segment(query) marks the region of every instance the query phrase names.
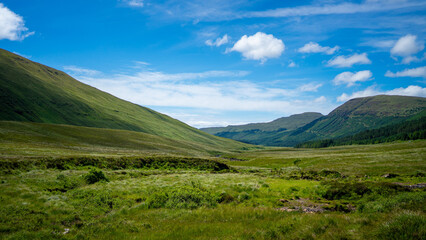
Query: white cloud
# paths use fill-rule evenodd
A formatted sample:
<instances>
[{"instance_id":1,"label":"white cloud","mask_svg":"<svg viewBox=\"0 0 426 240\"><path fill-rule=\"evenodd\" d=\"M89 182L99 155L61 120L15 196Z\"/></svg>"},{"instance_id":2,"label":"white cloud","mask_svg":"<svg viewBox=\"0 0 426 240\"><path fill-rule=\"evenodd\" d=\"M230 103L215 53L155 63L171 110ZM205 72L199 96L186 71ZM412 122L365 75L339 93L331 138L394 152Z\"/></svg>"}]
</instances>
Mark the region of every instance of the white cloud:
<instances>
[{"instance_id":1,"label":"white cloud","mask_svg":"<svg viewBox=\"0 0 426 240\"><path fill-rule=\"evenodd\" d=\"M414 56L408 56L403 58L401 63L409 65L407 64L410 64L412 62L419 62L423 59L419 59L418 57Z\"/></svg>"},{"instance_id":2,"label":"white cloud","mask_svg":"<svg viewBox=\"0 0 426 240\"><path fill-rule=\"evenodd\" d=\"M144 7L144 0L124 0L124 1L127 5L131 7L135 7L139 8Z\"/></svg>"},{"instance_id":3,"label":"white cloud","mask_svg":"<svg viewBox=\"0 0 426 240\"><path fill-rule=\"evenodd\" d=\"M397 56L406 57L415 54L424 49L424 44L418 41L417 40L417 36L409 34L405 36L400 38L395 44L391 50L391 54Z\"/></svg>"},{"instance_id":4,"label":"white cloud","mask_svg":"<svg viewBox=\"0 0 426 240\"><path fill-rule=\"evenodd\" d=\"M314 100L314 102L319 103L324 103L328 100L327 99L325 96L321 96L317 98Z\"/></svg>"},{"instance_id":5,"label":"white cloud","mask_svg":"<svg viewBox=\"0 0 426 240\"><path fill-rule=\"evenodd\" d=\"M83 75L88 76L98 75L102 72L96 70L88 69L75 66L64 66L63 69L70 72L72 74L79 76Z\"/></svg>"},{"instance_id":6,"label":"white cloud","mask_svg":"<svg viewBox=\"0 0 426 240\"><path fill-rule=\"evenodd\" d=\"M352 93L352 95L347 95L349 94L344 93L337 98L337 101L340 102L344 102L354 98L358 98L362 97L373 96L382 94L381 92L374 89L374 87L368 87L368 88L362 91L360 91Z\"/></svg>"},{"instance_id":7,"label":"white cloud","mask_svg":"<svg viewBox=\"0 0 426 240\"><path fill-rule=\"evenodd\" d=\"M297 67L296 63L294 61L290 61L290 64L289 62L288 67L292 68Z\"/></svg>"},{"instance_id":8,"label":"white cloud","mask_svg":"<svg viewBox=\"0 0 426 240\"><path fill-rule=\"evenodd\" d=\"M320 46L318 43L314 42L309 42L302 47L298 49L299 52L304 53L324 53L328 55L334 54L334 53L340 49L339 45L332 48L327 46L325 47Z\"/></svg>"},{"instance_id":9,"label":"white cloud","mask_svg":"<svg viewBox=\"0 0 426 240\"><path fill-rule=\"evenodd\" d=\"M363 70L365 71L354 72L356 73L350 72L343 72L339 74L333 79L333 83L336 85L340 85L345 84L347 85L347 87L353 86L356 82L362 82L371 80L372 76L372 72L368 70Z\"/></svg>"},{"instance_id":10,"label":"white cloud","mask_svg":"<svg viewBox=\"0 0 426 240\"><path fill-rule=\"evenodd\" d=\"M226 33L222 38L218 37L215 41L209 40L205 41L205 44L209 46L214 46L218 47L224 44L228 43L228 36Z\"/></svg>"},{"instance_id":11,"label":"white cloud","mask_svg":"<svg viewBox=\"0 0 426 240\"><path fill-rule=\"evenodd\" d=\"M303 92L317 92L318 88L319 88L324 84L318 83L320 84L314 83L307 83L309 84L305 84L299 87L298 89Z\"/></svg>"},{"instance_id":12,"label":"white cloud","mask_svg":"<svg viewBox=\"0 0 426 240\"><path fill-rule=\"evenodd\" d=\"M146 66L151 65L150 63L142 61L134 61L135 64L140 65Z\"/></svg>"},{"instance_id":13,"label":"white cloud","mask_svg":"<svg viewBox=\"0 0 426 240\"><path fill-rule=\"evenodd\" d=\"M321 15L344 14L351 14L382 11L387 11L395 9L400 9L409 7L420 6L425 6L426 4L424 1L417 1L395 0L381 0L377 1L366 1L360 4L354 3L325 4L323 4L302 6L290 8L280 8L272 10L245 13L242 17L289 17L302 16Z\"/></svg>"},{"instance_id":14,"label":"white cloud","mask_svg":"<svg viewBox=\"0 0 426 240\"><path fill-rule=\"evenodd\" d=\"M368 58L366 53L361 53L363 54L354 54L351 56L346 56L348 57L342 56L338 56L328 61L328 66L341 67L339 68L346 67L351 67L356 64L371 64L371 62Z\"/></svg>"},{"instance_id":15,"label":"white cloud","mask_svg":"<svg viewBox=\"0 0 426 240\"><path fill-rule=\"evenodd\" d=\"M417 36L409 34L408 35L401 37L395 44L391 50L392 57L393 56L398 56L403 58L402 61L403 64L409 64L412 62L417 62L423 60L413 56L424 49L424 43L421 41L417 41Z\"/></svg>"},{"instance_id":16,"label":"white cloud","mask_svg":"<svg viewBox=\"0 0 426 240\"><path fill-rule=\"evenodd\" d=\"M421 58L415 57L417 56L413 56L405 57L402 62L402 63L407 64L411 63L412 62L420 62L426 60L426 53L425 51L423 55Z\"/></svg>"},{"instance_id":17,"label":"white cloud","mask_svg":"<svg viewBox=\"0 0 426 240\"><path fill-rule=\"evenodd\" d=\"M324 99L317 99L311 96L303 94L304 92L315 91L321 84L314 84L294 89L270 88L248 81L232 79L231 72L223 71L210 71L199 73L179 73L173 74L158 72L142 72L130 75L117 75L110 77L84 76L79 76L78 79L97 88L129 101L145 106L175 108L187 108L208 110L215 111L245 111L266 112L286 114L291 114L309 111L320 111L325 113L331 110L333 106L321 103ZM226 76L227 81L210 81L206 78L212 78L219 75ZM203 81L192 81L202 77L207 79ZM233 75L239 77L241 72L236 71Z\"/></svg>"},{"instance_id":18,"label":"white cloud","mask_svg":"<svg viewBox=\"0 0 426 240\"><path fill-rule=\"evenodd\" d=\"M231 117L225 114L225 115L221 114L216 111L213 111L198 109L195 111L192 109L175 109L171 110L167 108L161 108L158 110L162 113L185 122L190 125L197 128L214 127L226 126L231 125L241 125L251 123L246 121L257 122L259 118L255 117L251 118L251 120L247 118L242 121L238 117L236 118Z\"/></svg>"},{"instance_id":19,"label":"white cloud","mask_svg":"<svg viewBox=\"0 0 426 240\"><path fill-rule=\"evenodd\" d=\"M388 77L394 77L392 78L399 77L419 77L426 78L426 66L421 67L409 69L406 69L402 71L394 73L389 71L386 72L385 76Z\"/></svg>"},{"instance_id":20,"label":"white cloud","mask_svg":"<svg viewBox=\"0 0 426 240\"><path fill-rule=\"evenodd\" d=\"M385 94L390 95L400 95L413 96L426 97L426 88L423 88L419 86L418 86L411 85L406 88L397 88L386 92Z\"/></svg>"},{"instance_id":21,"label":"white cloud","mask_svg":"<svg viewBox=\"0 0 426 240\"><path fill-rule=\"evenodd\" d=\"M28 28L26 26L25 28L25 23L22 17L13 12L1 3L0 4L0 40L3 39L7 39L12 41L21 40L22 40L29 36L34 34L34 32L28 32Z\"/></svg>"},{"instance_id":22,"label":"white cloud","mask_svg":"<svg viewBox=\"0 0 426 240\"><path fill-rule=\"evenodd\" d=\"M203 121L197 120L192 119L188 121L184 121L189 125L198 128L216 127L221 126L236 125L245 124L247 123L231 123L227 121L208 121L201 120ZM172 116L175 118L180 118L173 115L169 115ZM202 116L199 117L202 118Z\"/></svg>"},{"instance_id":23,"label":"white cloud","mask_svg":"<svg viewBox=\"0 0 426 240\"><path fill-rule=\"evenodd\" d=\"M285 49L285 46L282 40L276 38L271 34L266 34L262 32L258 32L251 36L244 35L241 39L237 41L234 45L229 51L236 51L241 53L247 59L259 60L263 63L269 58L279 58Z\"/></svg>"},{"instance_id":24,"label":"white cloud","mask_svg":"<svg viewBox=\"0 0 426 240\"><path fill-rule=\"evenodd\" d=\"M411 96L426 97L426 88L423 88L419 86L418 86L411 85L406 88L397 88L392 90L386 91L382 91L376 90L374 86L369 87L366 89L362 91L355 92L350 95L344 93L336 99L338 100L336 101L343 102L344 102L354 98L366 97L370 96L381 95L398 95Z\"/></svg>"},{"instance_id":25,"label":"white cloud","mask_svg":"<svg viewBox=\"0 0 426 240\"><path fill-rule=\"evenodd\" d=\"M207 78L222 77L243 77L251 73L247 71L208 71L196 73L171 73L173 74L168 73L149 71L142 71L133 76L123 75L118 75L123 77L127 77L129 81L140 82L159 82L172 81L177 82L175 81L191 80Z\"/></svg>"},{"instance_id":26,"label":"white cloud","mask_svg":"<svg viewBox=\"0 0 426 240\"><path fill-rule=\"evenodd\" d=\"M163 1L151 1L150 3L155 6L149 14L153 16L190 21L214 22L223 21L228 21L233 19L256 18L268 18L275 17L279 18L305 16L325 15L346 14L366 13L373 12L382 12L413 7L420 9L426 5L425 0L383 0L374 2L368 1L357 1L361 3L350 3L347 1L327 0L323 1L318 0L310 1L314 4L306 5L300 5L295 7L271 9L260 11L242 11L252 4L242 0L231 1L227 0L216 0L212 1L198 0L185 1L169 0ZM360 18L358 17L357 23L363 22L365 15ZM376 27L374 24L364 25L363 28L367 27ZM392 26L400 23L398 22L392 22ZM334 21L330 25L340 24ZM405 20L408 15L403 15ZM292 1L298 3L302 1ZM321 26L322 29L327 26ZM417 19L421 20L417 15Z\"/></svg>"},{"instance_id":27,"label":"white cloud","mask_svg":"<svg viewBox=\"0 0 426 240\"><path fill-rule=\"evenodd\" d=\"M378 41L371 41L367 44L365 45L368 45L379 48L390 48L394 46L396 41L392 40L382 40Z\"/></svg>"},{"instance_id":28,"label":"white cloud","mask_svg":"<svg viewBox=\"0 0 426 240\"><path fill-rule=\"evenodd\" d=\"M425 52L422 57L418 58L420 57L414 56L408 56L403 58L402 61L403 64L410 64L412 62L421 62L425 60L426 58L426 52Z\"/></svg>"},{"instance_id":29,"label":"white cloud","mask_svg":"<svg viewBox=\"0 0 426 240\"><path fill-rule=\"evenodd\" d=\"M149 66L152 65L148 62L142 61L133 61L133 64L129 66L130 68L144 70L150 70Z\"/></svg>"}]
</instances>

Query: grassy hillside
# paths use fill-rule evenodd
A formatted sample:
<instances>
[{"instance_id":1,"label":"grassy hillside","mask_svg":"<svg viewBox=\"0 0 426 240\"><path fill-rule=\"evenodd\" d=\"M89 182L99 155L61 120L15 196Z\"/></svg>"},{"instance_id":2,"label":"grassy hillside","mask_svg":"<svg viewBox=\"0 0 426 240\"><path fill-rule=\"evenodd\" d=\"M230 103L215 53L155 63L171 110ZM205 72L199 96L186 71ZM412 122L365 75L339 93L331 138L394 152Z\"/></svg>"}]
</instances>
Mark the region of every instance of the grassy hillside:
<instances>
[{"instance_id":1,"label":"grassy hillside","mask_svg":"<svg viewBox=\"0 0 426 240\"><path fill-rule=\"evenodd\" d=\"M308 112L306 113L292 115L288 117L283 117L270 122L264 123L254 123L243 125L238 125L223 127L203 128L202 131L219 136L243 142L254 144L264 144L272 139L274 139L276 135L286 134L307 124L323 116L321 113Z\"/></svg>"},{"instance_id":2,"label":"grassy hillside","mask_svg":"<svg viewBox=\"0 0 426 240\"><path fill-rule=\"evenodd\" d=\"M410 118L426 109L426 99L419 97L397 96L380 95L378 96L353 99L338 107L326 116L317 118L293 131L289 131L280 129L273 131L267 132L256 130L237 132L228 131L215 133L218 136L239 140L248 143L271 146L294 146L301 143L309 141L334 138L342 137L352 135L367 130L374 129L401 122Z\"/></svg>"},{"instance_id":3,"label":"grassy hillside","mask_svg":"<svg viewBox=\"0 0 426 240\"><path fill-rule=\"evenodd\" d=\"M377 96L353 99L338 107L325 117L318 119L311 123L299 129L288 135L284 136L271 145L294 146L295 144L311 140L341 137L355 134L365 130L378 128L403 121L417 114L426 109L426 99L420 97L398 96L380 95Z\"/></svg>"},{"instance_id":4,"label":"grassy hillside","mask_svg":"<svg viewBox=\"0 0 426 240\"><path fill-rule=\"evenodd\" d=\"M64 124L93 127L129 130L142 132L178 140L192 141L213 146L230 145L238 146L238 143L212 136L165 115L144 107L122 100L76 80L65 73L32 61L4 50L0 49L0 106L0 120Z\"/></svg>"},{"instance_id":5,"label":"grassy hillside","mask_svg":"<svg viewBox=\"0 0 426 240\"><path fill-rule=\"evenodd\" d=\"M422 111L421 113L416 115L411 119L403 121L398 123L375 129L363 131L354 135L332 139L328 139L312 141L305 142L300 144L296 145L296 147L310 148L320 148L324 147L345 145L360 144L374 144L386 142L391 142L399 140L409 140L426 139L426 111Z\"/></svg>"},{"instance_id":6,"label":"grassy hillside","mask_svg":"<svg viewBox=\"0 0 426 240\"><path fill-rule=\"evenodd\" d=\"M360 98L350 100L341 106L332 111L326 118L319 121L313 126L308 131L321 136L327 135L333 137L341 136L356 133L368 129L372 129L391 124L408 118L419 113L426 108L426 99L418 97L380 95L379 96Z\"/></svg>"},{"instance_id":7,"label":"grassy hillside","mask_svg":"<svg viewBox=\"0 0 426 240\"><path fill-rule=\"evenodd\" d=\"M221 132L239 132L256 130L263 131L269 131L286 130L288 131L296 129L318 118L324 116L320 113L310 112L305 113L292 115L288 117L283 117L270 122L262 123L253 123L242 125L232 125L225 127L220 127L202 128L201 130L208 133L213 134L217 134Z\"/></svg>"},{"instance_id":8,"label":"grassy hillside","mask_svg":"<svg viewBox=\"0 0 426 240\"><path fill-rule=\"evenodd\" d=\"M0 121L0 158L33 157L88 156L159 156L180 156L207 157L218 154L220 152L227 152L242 148L244 145L231 141L227 144L210 145L189 141L172 139L134 131L106 129L65 125L22 122Z\"/></svg>"}]
</instances>

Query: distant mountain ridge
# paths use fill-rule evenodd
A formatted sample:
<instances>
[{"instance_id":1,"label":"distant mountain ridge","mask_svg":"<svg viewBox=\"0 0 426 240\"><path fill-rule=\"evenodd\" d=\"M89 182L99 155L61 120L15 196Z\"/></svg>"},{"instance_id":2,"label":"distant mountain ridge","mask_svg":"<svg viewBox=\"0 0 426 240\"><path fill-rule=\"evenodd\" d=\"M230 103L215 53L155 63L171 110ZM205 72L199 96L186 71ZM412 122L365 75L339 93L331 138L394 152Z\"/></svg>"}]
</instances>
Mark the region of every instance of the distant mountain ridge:
<instances>
[{"instance_id":1,"label":"distant mountain ridge","mask_svg":"<svg viewBox=\"0 0 426 240\"><path fill-rule=\"evenodd\" d=\"M303 148L320 148L332 146L336 146L358 144L373 144L396 141L399 140L409 140L426 139L426 110L423 111L408 119L401 122L374 129L368 130L363 131L353 135L331 139L326 139L306 142L298 144L294 147Z\"/></svg>"},{"instance_id":2,"label":"distant mountain ridge","mask_svg":"<svg viewBox=\"0 0 426 240\"><path fill-rule=\"evenodd\" d=\"M426 98L405 96L378 95L376 96L352 99L337 108L324 117L318 120L310 127L303 132L312 134L310 138L315 139L340 137L354 134L365 130L377 128L396 123L404 120L419 113L426 108ZM304 133L292 133L292 137L300 136Z\"/></svg>"},{"instance_id":3,"label":"distant mountain ridge","mask_svg":"<svg viewBox=\"0 0 426 240\"><path fill-rule=\"evenodd\" d=\"M290 132L299 128L314 120L324 116L320 113L308 112L307 113L297 114L286 117L279 118L273 121L265 123L254 123L243 125L232 125L225 127L202 128L201 130L214 135L227 138L247 143L262 145L269 139L273 139L275 135L282 133Z\"/></svg>"},{"instance_id":4,"label":"distant mountain ridge","mask_svg":"<svg viewBox=\"0 0 426 240\"><path fill-rule=\"evenodd\" d=\"M214 133L215 135L229 138L253 144L276 146L294 146L301 143L309 141L342 137L352 135L366 130L378 128L404 121L426 109L426 99L421 97L380 95L376 96L352 99L335 109L326 116L316 118L309 122L303 122L299 128L291 130L284 130L280 129L272 131L248 130L236 131L229 127L225 128L225 130ZM248 124L254 127L255 124ZM235 130L237 127L232 126Z\"/></svg>"},{"instance_id":5,"label":"distant mountain ridge","mask_svg":"<svg viewBox=\"0 0 426 240\"><path fill-rule=\"evenodd\" d=\"M0 120L7 121L17 121L59 124L137 131L176 140L197 142L219 147L224 145L233 146L244 146L237 142L210 135L168 116L145 107L140 106L118 98L112 95L80 82L63 72L35 62L0 48Z\"/></svg>"},{"instance_id":6,"label":"distant mountain ridge","mask_svg":"<svg viewBox=\"0 0 426 240\"><path fill-rule=\"evenodd\" d=\"M320 113L312 112L307 112L305 113L292 115L288 117L279 118L270 122L262 123L253 123L242 125L230 125L226 127L220 127L202 128L201 130L211 134L215 134L219 132L237 132L254 130L267 131L287 130L289 131L294 130L318 118L324 116Z\"/></svg>"}]
</instances>

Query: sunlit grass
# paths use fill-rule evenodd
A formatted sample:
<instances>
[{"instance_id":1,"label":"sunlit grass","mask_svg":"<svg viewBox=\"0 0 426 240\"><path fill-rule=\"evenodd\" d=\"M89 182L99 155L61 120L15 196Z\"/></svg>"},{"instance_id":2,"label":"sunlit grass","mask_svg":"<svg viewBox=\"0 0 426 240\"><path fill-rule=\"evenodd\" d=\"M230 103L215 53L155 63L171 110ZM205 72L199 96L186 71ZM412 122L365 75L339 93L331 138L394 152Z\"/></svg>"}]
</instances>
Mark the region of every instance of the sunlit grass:
<instances>
[{"instance_id":1,"label":"sunlit grass","mask_svg":"<svg viewBox=\"0 0 426 240\"><path fill-rule=\"evenodd\" d=\"M300 165L306 170L314 170L319 171L323 169L335 170L346 174L355 175L376 175L388 172L405 174L414 173L417 171L426 171L426 140L419 140L417 141L401 142L372 145L359 145L336 147L321 149L304 149L282 148L273 148L265 150L252 151L239 154L234 156L248 161L230 161L226 163L232 166L249 166L269 168L288 168L293 167L293 162L297 159L302 160Z\"/></svg>"},{"instance_id":2,"label":"sunlit grass","mask_svg":"<svg viewBox=\"0 0 426 240\"><path fill-rule=\"evenodd\" d=\"M32 165L22 168L18 165L1 168L0 181L0 239L380 239L384 233L396 236L417 236L421 239L426 237L421 224L425 220L426 193L423 189L407 190L398 184L408 185L425 182L426 163L425 158L426 141L402 142L364 146L349 146L321 149L268 148L225 149L215 151L209 147L193 145L183 142L158 143L158 139L140 135L146 142L146 148L138 148L128 143L107 138L109 131L88 129L105 135L103 140L87 140L77 138L64 145L57 137L46 141L46 134L41 134L43 141L32 141L40 136L36 134L9 136L0 141L0 160L7 164L16 161L52 161L84 156L97 161L118 161L127 157L159 157L158 159L183 159L188 156L199 156L195 161L216 160L235 167L237 171L230 170L226 171L198 170L197 165L178 168L174 168L166 164L159 167L135 168L117 167L111 162L98 165L106 178L91 184L86 180L92 165L61 165L62 170L42 165ZM328 205L328 211L321 213L288 212L280 209L284 207L313 207L321 205ZM321 174L322 169L337 171L336 176ZM368 188L365 194L352 192L364 186ZM141 140L132 133L122 133L131 139ZM400 174L394 178L380 177L387 173ZM403 225L404 219L416 225L412 227ZM300 159L300 169L293 164L296 159ZM327 192L333 184L336 192ZM350 204L354 208L346 213ZM306 179L301 179L302 171ZM348 189L351 185L355 190Z\"/></svg>"},{"instance_id":3,"label":"sunlit grass","mask_svg":"<svg viewBox=\"0 0 426 240\"><path fill-rule=\"evenodd\" d=\"M0 175L0 211L2 218L0 222L0 238L41 239L53 238L78 239L82 238L97 239L263 239L335 239L342 238L355 239L378 238L379 231L388 231L386 219L405 215L404 209L408 209L423 222L425 194L421 191L402 193L385 202L380 196L372 195L358 202L357 198L344 200L336 200L335 203L346 202L364 207L360 210L352 213L335 212L317 213L286 212L278 210L281 206L280 199L307 199L324 202L323 195L327 188L324 182L308 180L294 180L277 177L270 171L213 174L205 171L185 170L103 170L108 181L103 181L88 185L85 179L89 169L83 168L59 171L54 169L45 170L17 171ZM224 193L232 197L229 202L218 203L214 206L202 206L188 209L169 206L151 209L146 205L146 201L155 193L179 190L187 187L200 188L210 192L215 201ZM389 181L382 178L366 180L350 177L338 181L375 183ZM413 184L424 181L424 178L401 177L403 181ZM396 234L407 234L396 229Z\"/></svg>"}]
</instances>

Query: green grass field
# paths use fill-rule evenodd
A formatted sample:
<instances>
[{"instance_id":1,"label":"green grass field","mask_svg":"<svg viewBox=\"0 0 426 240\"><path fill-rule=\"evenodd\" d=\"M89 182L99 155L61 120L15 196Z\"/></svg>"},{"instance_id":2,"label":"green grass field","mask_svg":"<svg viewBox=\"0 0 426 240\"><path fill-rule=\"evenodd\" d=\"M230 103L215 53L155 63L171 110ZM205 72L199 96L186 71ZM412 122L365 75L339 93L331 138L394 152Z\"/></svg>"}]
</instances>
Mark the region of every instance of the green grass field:
<instances>
[{"instance_id":1,"label":"green grass field","mask_svg":"<svg viewBox=\"0 0 426 240\"><path fill-rule=\"evenodd\" d=\"M219 139L222 141L193 141L177 140L145 133L131 131L96 128L51 124L22 122L0 121L0 153L2 158L22 156L28 157L33 156L37 157L44 156L52 157L71 156L123 156L142 155L146 156L157 155L200 156L209 156L216 153L235 151L239 149L257 148L252 146L227 139Z\"/></svg>"},{"instance_id":2,"label":"green grass field","mask_svg":"<svg viewBox=\"0 0 426 240\"><path fill-rule=\"evenodd\" d=\"M354 145L317 149L274 148L251 151L235 155L229 155L226 157L242 159L247 161L229 161L228 164L232 166L258 167L267 168L288 168L294 167L293 162L297 159L301 160L300 166L306 170L315 170L319 171L325 169L338 171L345 174L352 175L380 175L388 172L402 174L409 174L418 171L426 172L426 140L417 140L371 145Z\"/></svg>"},{"instance_id":3,"label":"green grass field","mask_svg":"<svg viewBox=\"0 0 426 240\"><path fill-rule=\"evenodd\" d=\"M374 189L375 184L393 182L385 179L366 179L362 178L334 179L338 182L371 185L372 192L362 195L353 194L335 199L326 195L330 187L325 180L319 181L297 179L289 180L266 172L258 173L243 172L237 173L216 173L186 170L103 170L108 180L90 184L84 180L88 169L73 169L71 170L45 170L15 171L1 176L1 203L0 211L2 215L0 235L4 239L189 239L336 239L387 239L388 233L396 235L396 239L422 239L425 235L425 207L426 193L422 190L394 190L392 185ZM331 209L321 213L306 213L302 211L287 212L280 208L298 209L296 207L309 207L326 204ZM424 181L424 178L404 176L393 180L412 184ZM408 230L391 228L388 224L405 224L405 217L415 225L407 225ZM346 212L349 205L357 209ZM288 202L280 202L281 198Z\"/></svg>"},{"instance_id":4,"label":"green grass field","mask_svg":"<svg viewBox=\"0 0 426 240\"><path fill-rule=\"evenodd\" d=\"M426 183L426 141L399 142L373 145L348 146L319 149L267 148L244 145L230 145L219 148L199 143L180 141L135 132L70 126L29 123L0 122L0 239L426 239L426 188L414 188L415 184ZM140 165L126 165L118 163L140 157L162 160L162 164ZM214 160L227 164L232 169L201 168L202 161ZM198 163L188 164L188 157L198 157L189 160ZM38 164L13 164L31 161ZM387 179L381 175L396 174ZM298 165L293 164L296 159L302 160ZM71 160L78 161L82 164L71 164Z\"/></svg>"}]
</instances>

